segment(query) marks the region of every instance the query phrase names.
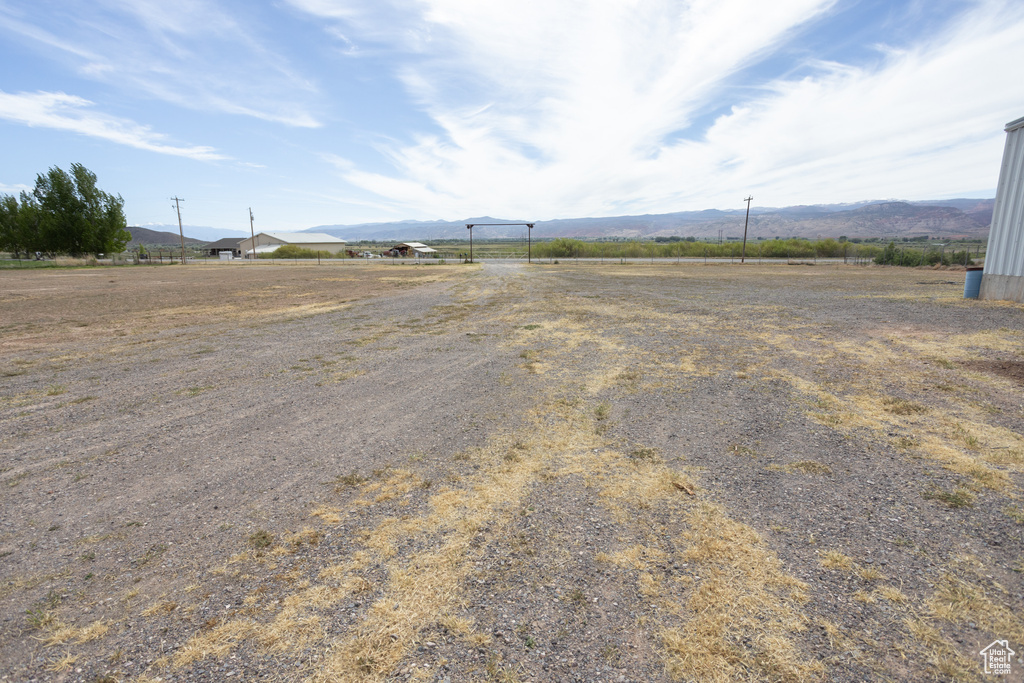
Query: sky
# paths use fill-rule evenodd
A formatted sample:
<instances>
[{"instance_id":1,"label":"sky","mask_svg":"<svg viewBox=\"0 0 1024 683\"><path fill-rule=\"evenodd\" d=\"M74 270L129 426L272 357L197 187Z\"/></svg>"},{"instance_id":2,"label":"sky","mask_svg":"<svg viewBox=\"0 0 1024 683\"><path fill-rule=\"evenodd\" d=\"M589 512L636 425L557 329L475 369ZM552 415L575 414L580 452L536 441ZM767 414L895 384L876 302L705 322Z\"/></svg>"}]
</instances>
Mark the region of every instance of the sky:
<instances>
[{"instance_id":1,"label":"sky","mask_svg":"<svg viewBox=\"0 0 1024 683\"><path fill-rule=\"evenodd\" d=\"M321 225L406 220L457 220L484 215L524 221L744 207L748 195L756 207L838 203L877 199L918 200L994 196L1007 123L1024 115L1024 4L1018 0L389 0L0 0L0 194L31 190L39 173L80 162L98 175L100 189L123 196L129 225L176 224L173 196L180 197L183 224L249 232L249 208L257 231L299 230Z\"/></svg>"}]
</instances>

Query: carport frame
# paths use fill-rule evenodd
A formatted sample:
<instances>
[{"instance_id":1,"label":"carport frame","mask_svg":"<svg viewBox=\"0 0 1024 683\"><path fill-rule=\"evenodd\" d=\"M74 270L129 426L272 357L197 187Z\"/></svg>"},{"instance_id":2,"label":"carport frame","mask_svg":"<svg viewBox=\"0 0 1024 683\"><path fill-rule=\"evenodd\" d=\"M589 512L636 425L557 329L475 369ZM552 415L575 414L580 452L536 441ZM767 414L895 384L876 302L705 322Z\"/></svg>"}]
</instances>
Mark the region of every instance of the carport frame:
<instances>
[{"instance_id":1,"label":"carport frame","mask_svg":"<svg viewBox=\"0 0 1024 683\"><path fill-rule=\"evenodd\" d=\"M512 223L494 223L466 224L467 229L470 231L470 255L469 262L473 264L473 247L472 230L474 226L504 226L524 225L528 227L528 263L532 263L532 229L536 223L528 223L514 222Z\"/></svg>"}]
</instances>

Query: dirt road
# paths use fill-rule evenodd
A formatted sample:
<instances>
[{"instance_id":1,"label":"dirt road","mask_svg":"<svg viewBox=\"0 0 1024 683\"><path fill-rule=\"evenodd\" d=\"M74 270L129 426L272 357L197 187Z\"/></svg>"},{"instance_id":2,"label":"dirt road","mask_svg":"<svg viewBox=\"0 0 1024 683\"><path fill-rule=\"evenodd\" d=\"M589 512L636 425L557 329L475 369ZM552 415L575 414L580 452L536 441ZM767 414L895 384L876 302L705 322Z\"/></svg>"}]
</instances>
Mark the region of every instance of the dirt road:
<instances>
[{"instance_id":1,"label":"dirt road","mask_svg":"<svg viewBox=\"0 0 1024 683\"><path fill-rule=\"evenodd\" d=\"M1024 653L1024 506L1019 499L1024 477L1024 307L962 300L962 272L833 267L485 265L480 267L210 267L201 274L178 267L1 274L0 432L0 680L359 681L982 680L981 649L998 638ZM1021 680L1024 664L1014 661L1010 680Z\"/></svg>"}]
</instances>

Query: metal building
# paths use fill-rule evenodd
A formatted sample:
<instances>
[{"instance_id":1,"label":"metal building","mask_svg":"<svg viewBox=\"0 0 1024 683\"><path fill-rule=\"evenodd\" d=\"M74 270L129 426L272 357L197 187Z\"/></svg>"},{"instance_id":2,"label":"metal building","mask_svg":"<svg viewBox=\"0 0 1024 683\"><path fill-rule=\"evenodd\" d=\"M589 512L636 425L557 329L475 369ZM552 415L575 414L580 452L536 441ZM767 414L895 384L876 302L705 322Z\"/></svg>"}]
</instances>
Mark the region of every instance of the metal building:
<instances>
[{"instance_id":1,"label":"metal building","mask_svg":"<svg viewBox=\"0 0 1024 683\"><path fill-rule=\"evenodd\" d=\"M252 237L243 239L239 244L239 249L246 258L250 258L255 250L256 254L269 253L284 245L294 245L306 249L336 253L344 249L346 241L327 234L320 233L261 232ZM254 250L253 247L254 237L256 246Z\"/></svg>"},{"instance_id":2,"label":"metal building","mask_svg":"<svg viewBox=\"0 0 1024 683\"><path fill-rule=\"evenodd\" d=\"M1024 116L1007 124L1005 128L1007 135L997 189L980 291L980 299L1009 300L1024 303Z\"/></svg>"}]
</instances>

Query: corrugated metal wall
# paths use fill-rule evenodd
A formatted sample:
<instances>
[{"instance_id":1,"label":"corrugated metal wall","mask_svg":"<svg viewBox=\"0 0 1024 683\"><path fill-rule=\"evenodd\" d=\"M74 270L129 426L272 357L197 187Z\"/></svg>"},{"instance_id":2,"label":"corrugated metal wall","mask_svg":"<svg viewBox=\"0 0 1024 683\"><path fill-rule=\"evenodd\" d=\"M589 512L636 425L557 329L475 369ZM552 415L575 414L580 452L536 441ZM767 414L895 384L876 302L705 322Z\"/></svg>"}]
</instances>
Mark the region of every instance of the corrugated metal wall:
<instances>
[{"instance_id":1,"label":"corrugated metal wall","mask_svg":"<svg viewBox=\"0 0 1024 683\"><path fill-rule=\"evenodd\" d=\"M1006 299L1021 300L1018 292L1024 284L1024 117L1006 125L1007 135L999 178L991 227L986 254L981 298L989 299Z\"/></svg>"}]
</instances>

